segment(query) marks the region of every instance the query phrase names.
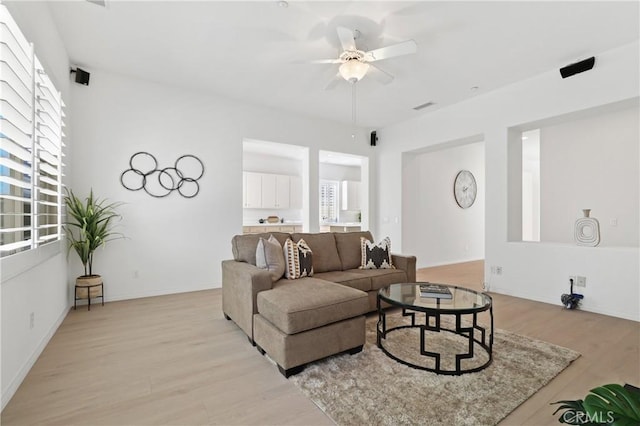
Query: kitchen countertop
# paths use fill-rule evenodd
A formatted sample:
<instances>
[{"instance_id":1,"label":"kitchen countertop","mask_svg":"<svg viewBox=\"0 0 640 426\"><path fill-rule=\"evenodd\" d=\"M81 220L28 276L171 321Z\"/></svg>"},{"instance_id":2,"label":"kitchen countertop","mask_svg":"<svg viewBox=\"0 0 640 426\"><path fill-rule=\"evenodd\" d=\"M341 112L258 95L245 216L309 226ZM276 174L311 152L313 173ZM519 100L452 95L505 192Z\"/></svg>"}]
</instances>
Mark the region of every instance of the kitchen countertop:
<instances>
[{"instance_id":1,"label":"kitchen countertop","mask_svg":"<svg viewBox=\"0 0 640 426\"><path fill-rule=\"evenodd\" d=\"M322 226L326 226L345 227L360 227L362 223L358 222L334 222L330 223L323 223Z\"/></svg>"},{"instance_id":2,"label":"kitchen countertop","mask_svg":"<svg viewBox=\"0 0 640 426\"><path fill-rule=\"evenodd\" d=\"M284 223L276 222L278 223L269 223L267 222L263 223L255 222L247 223L243 223L243 226L302 226L302 222L289 222L285 221Z\"/></svg>"}]
</instances>

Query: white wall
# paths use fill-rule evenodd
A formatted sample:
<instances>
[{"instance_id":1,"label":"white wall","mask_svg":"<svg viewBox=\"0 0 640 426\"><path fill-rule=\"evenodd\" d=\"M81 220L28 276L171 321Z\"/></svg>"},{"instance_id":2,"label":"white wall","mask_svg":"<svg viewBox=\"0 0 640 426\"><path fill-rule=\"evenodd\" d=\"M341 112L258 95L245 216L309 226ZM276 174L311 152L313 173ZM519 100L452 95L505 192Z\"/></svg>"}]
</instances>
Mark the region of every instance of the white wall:
<instances>
[{"instance_id":1,"label":"white wall","mask_svg":"<svg viewBox=\"0 0 640 426\"><path fill-rule=\"evenodd\" d=\"M485 185L484 172L484 142L477 142L460 146L440 149L424 153L407 153L404 157L402 187L402 248L404 252L416 255L418 267L423 267L484 259L484 215L485 211L484 192ZM456 175L461 170L468 170L472 172L476 180L478 191L474 204L466 209L461 209L455 201L453 194L453 186Z\"/></svg>"},{"instance_id":2,"label":"white wall","mask_svg":"<svg viewBox=\"0 0 640 426\"><path fill-rule=\"evenodd\" d=\"M638 247L640 212L640 172L639 151L640 139L639 124L640 110L635 107L619 111L602 113L597 116L541 128L540 134L541 232L541 241L569 243L574 243L574 225L576 219L583 216L582 209L591 208L591 216L599 219L601 246ZM610 224L612 220L616 221L615 225Z\"/></svg>"},{"instance_id":3,"label":"white wall","mask_svg":"<svg viewBox=\"0 0 640 426\"><path fill-rule=\"evenodd\" d=\"M320 179L327 180L341 181L345 180L354 181L361 181L361 168L357 166L348 166L325 163L319 163L319 175Z\"/></svg>"},{"instance_id":4,"label":"white wall","mask_svg":"<svg viewBox=\"0 0 640 426\"><path fill-rule=\"evenodd\" d=\"M1 375L2 409L7 404L59 325L67 314L72 296L67 284L66 250L63 243L54 243L34 250L19 253L0 260L1 280L0 289L1 311ZM27 39L35 45L36 54L65 101L69 101L69 66L67 54L49 13L48 5L44 3L20 2L4 2ZM71 128L71 109L66 108L67 124ZM30 314L34 316L34 327L30 328ZM65 153L70 158L69 139Z\"/></svg>"},{"instance_id":5,"label":"white wall","mask_svg":"<svg viewBox=\"0 0 640 426\"><path fill-rule=\"evenodd\" d=\"M569 113L639 97L640 93L638 74L639 46L638 42L606 52L596 53L597 63L593 70L565 79L560 78L557 68L535 77L473 98L467 101L423 115L418 118L378 131L382 143L378 147L378 180L376 205L379 212L377 224L379 235L390 235L396 247L404 249L403 236L402 208L408 208L397 186L402 180L402 153L445 142L480 134L484 136L485 146L486 211L485 216L485 279L496 292L557 304L561 293L568 292L568 275L582 275L588 277L582 309L636 320L640 319L639 267L639 248L579 247L572 244L507 242L508 182L507 164L509 129L527 123L534 129L535 122ZM503 266L503 275L491 275L491 266Z\"/></svg>"},{"instance_id":6,"label":"white wall","mask_svg":"<svg viewBox=\"0 0 640 426\"><path fill-rule=\"evenodd\" d=\"M243 170L248 171L262 173L268 173L298 176L302 176L302 161L290 158L244 151L243 156Z\"/></svg>"},{"instance_id":7,"label":"white wall","mask_svg":"<svg viewBox=\"0 0 640 426\"><path fill-rule=\"evenodd\" d=\"M350 126L300 117L264 108L251 107L234 101L101 71L89 69L92 83L88 87L74 86L72 99L75 115L73 138L77 141L72 166L72 187L79 194L87 193L91 186L99 196L127 203L120 209L124 218L120 229L129 239L114 242L96 254L94 269L104 276L106 301L219 287L221 283L220 261L231 258L231 237L242 232L242 189L243 139L254 139L309 147L310 226L312 231L317 231L318 217L318 149L343 150L352 130ZM176 194L160 199L152 198L143 192L131 192L122 187L119 181L120 174L127 168L130 156L137 151L147 151L155 155L162 166L170 166L180 154L195 154L205 163L206 171L200 183L200 194L192 199L185 199ZM349 145L352 154L367 156L373 152L368 144ZM69 275L81 272L75 267ZM361 140L367 140L362 130Z\"/></svg>"}]
</instances>

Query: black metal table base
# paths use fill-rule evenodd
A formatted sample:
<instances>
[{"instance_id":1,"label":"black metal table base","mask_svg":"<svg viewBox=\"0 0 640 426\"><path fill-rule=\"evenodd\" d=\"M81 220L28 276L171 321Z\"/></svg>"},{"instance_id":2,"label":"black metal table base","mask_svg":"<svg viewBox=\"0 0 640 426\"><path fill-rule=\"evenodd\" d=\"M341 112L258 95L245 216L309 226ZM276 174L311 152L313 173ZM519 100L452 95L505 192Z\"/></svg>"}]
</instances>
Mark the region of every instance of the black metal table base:
<instances>
[{"instance_id":1,"label":"black metal table base","mask_svg":"<svg viewBox=\"0 0 640 426\"><path fill-rule=\"evenodd\" d=\"M445 375L460 375L479 371L486 368L492 363L493 329L493 318L492 305L488 310L490 318L489 333L486 328L478 324L478 312L441 313L437 312L423 312L425 316L424 324L416 324L416 314L420 311L410 311L406 308L402 307L402 315L411 317L411 324L398 326L387 329L386 312L380 307L380 297L377 302L379 318L377 325L377 346L388 356L396 361L413 368ZM398 357L385 348L383 344L390 332L408 328L420 328L420 346L419 350L421 355L433 358L435 364L434 368L418 365ZM449 332L467 338L467 352L455 354L455 370L441 368L441 354L428 350L426 335L430 332ZM463 368L461 360L474 358L477 349L484 350L488 356L488 360L483 364L470 368ZM450 315L455 317L455 328L441 327L441 315ZM472 324L468 326L463 326L462 315L472 315ZM430 323L433 318L433 325Z\"/></svg>"},{"instance_id":2,"label":"black metal table base","mask_svg":"<svg viewBox=\"0 0 640 426\"><path fill-rule=\"evenodd\" d=\"M74 295L74 310L78 309L77 308L77 300L88 300L88 312L91 308L91 289L96 287L100 287L100 295L92 298L100 298L103 306L104 306L104 291L103 282L98 284L90 285L75 286ZM86 289L87 293L87 298L78 297L78 289Z\"/></svg>"}]
</instances>

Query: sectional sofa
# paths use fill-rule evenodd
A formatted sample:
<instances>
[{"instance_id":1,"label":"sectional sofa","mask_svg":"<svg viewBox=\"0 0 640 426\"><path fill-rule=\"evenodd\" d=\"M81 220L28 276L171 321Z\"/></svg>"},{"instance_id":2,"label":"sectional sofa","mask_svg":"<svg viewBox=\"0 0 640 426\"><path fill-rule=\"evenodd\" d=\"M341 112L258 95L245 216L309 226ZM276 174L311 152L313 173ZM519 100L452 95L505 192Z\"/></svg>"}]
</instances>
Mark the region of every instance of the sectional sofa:
<instances>
[{"instance_id":1,"label":"sectional sofa","mask_svg":"<svg viewBox=\"0 0 640 426\"><path fill-rule=\"evenodd\" d=\"M392 254L393 269L360 269L362 256L361 247L361 236L373 242L371 233L366 231L345 233L283 233L236 235L232 240L233 260L222 261L222 277L223 313L228 320L233 320L246 334L250 342L255 345L261 353L266 353L277 363L281 373L287 377L302 370L307 363L341 352L357 353L363 348L365 336L365 314L376 309L376 296L379 289L393 283L416 281L416 257ZM256 267L256 250L260 238L268 239L272 234L282 246L288 238L295 242L303 239L312 251L313 276L296 279L281 278L274 281L269 271Z\"/></svg>"}]
</instances>

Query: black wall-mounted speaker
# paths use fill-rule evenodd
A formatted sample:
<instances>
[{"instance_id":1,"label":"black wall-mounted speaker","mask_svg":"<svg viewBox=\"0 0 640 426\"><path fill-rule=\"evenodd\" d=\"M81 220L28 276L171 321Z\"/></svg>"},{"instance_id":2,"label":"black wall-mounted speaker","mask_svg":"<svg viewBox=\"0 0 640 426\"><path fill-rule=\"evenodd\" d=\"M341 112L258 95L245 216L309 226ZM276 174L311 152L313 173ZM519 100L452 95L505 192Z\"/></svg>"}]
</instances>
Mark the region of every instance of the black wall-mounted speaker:
<instances>
[{"instance_id":1,"label":"black wall-mounted speaker","mask_svg":"<svg viewBox=\"0 0 640 426\"><path fill-rule=\"evenodd\" d=\"M591 57L582 61L560 68L560 73L563 79L572 76L576 74L590 70L594 67L595 61L595 57Z\"/></svg>"},{"instance_id":2,"label":"black wall-mounted speaker","mask_svg":"<svg viewBox=\"0 0 640 426\"><path fill-rule=\"evenodd\" d=\"M378 139L376 132L377 131L373 131L371 132L370 145L372 146L376 146Z\"/></svg>"},{"instance_id":3,"label":"black wall-mounted speaker","mask_svg":"<svg viewBox=\"0 0 640 426\"><path fill-rule=\"evenodd\" d=\"M89 86L90 73L83 70L79 68L74 69L76 70L73 69L69 72L74 73L75 73L75 82L79 84L85 85Z\"/></svg>"}]
</instances>

